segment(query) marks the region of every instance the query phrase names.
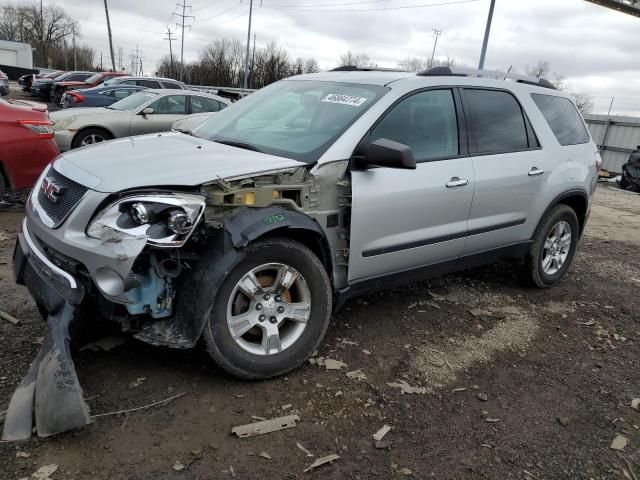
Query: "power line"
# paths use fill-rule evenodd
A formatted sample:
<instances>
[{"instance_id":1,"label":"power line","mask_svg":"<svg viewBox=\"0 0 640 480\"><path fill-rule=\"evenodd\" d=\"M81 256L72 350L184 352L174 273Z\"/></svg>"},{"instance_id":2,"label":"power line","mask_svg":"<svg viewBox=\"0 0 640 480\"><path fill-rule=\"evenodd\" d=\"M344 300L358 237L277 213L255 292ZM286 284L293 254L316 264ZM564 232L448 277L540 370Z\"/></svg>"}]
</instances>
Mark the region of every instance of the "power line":
<instances>
[{"instance_id":1,"label":"power line","mask_svg":"<svg viewBox=\"0 0 640 480\"><path fill-rule=\"evenodd\" d=\"M217 14L202 20L199 22L202 23L207 22L215 18L217 18L225 14L237 9L237 8L242 6L242 2L240 2L229 8L224 10L221 12Z\"/></svg>"},{"instance_id":2,"label":"power line","mask_svg":"<svg viewBox=\"0 0 640 480\"><path fill-rule=\"evenodd\" d=\"M479 0L456 0L458 1L453 1L437 3L413 5L388 7L371 8L361 9L324 9L321 5L317 5L312 8L296 8L295 6L285 7L279 7L267 5L264 5L264 8L268 8L275 9L293 11L298 11L302 12L307 11L334 12L359 12L380 11L395 10L419 8L424 8L448 5L471 3L481 1Z\"/></svg>"},{"instance_id":3,"label":"power line","mask_svg":"<svg viewBox=\"0 0 640 480\"><path fill-rule=\"evenodd\" d=\"M194 13L202 10L211 6L215 3L220 3L220 0L213 0L205 5L194 9L192 9L192 13ZM222 0L223 2L226 0Z\"/></svg>"},{"instance_id":4,"label":"power line","mask_svg":"<svg viewBox=\"0 0 640 480\"><path fill-rule=\"evenodd\" d=\"M184 32L186 27L191 28L191 25L185 25L185 19L191 18L195 21L195 16L191 15L186 15L186 8L192 9L192 6L186 4L186 0L183 0L183 3L178 3L176 7L182 8L182 14L176 13L175 12L172 14L181 19L181 23L176 23L177 26L181 27L181 46L180 69L180 76L179 78L182 82L184 71Z\"/></svg>"},{"instance_id":5,"label":"power line","mask_svg":"<svg viewBox=\"0 0 640 480\"><path fill-rule=\"evenodd\" d=\"M366 1L346 2L340 3L322 4L300 5L284 4L280 4L268 5L271 7L283 7L298 8L319 7L342 6L365 4L378 3L390 1L391 0L364 0Z\"/></svg>"}]
</instances>

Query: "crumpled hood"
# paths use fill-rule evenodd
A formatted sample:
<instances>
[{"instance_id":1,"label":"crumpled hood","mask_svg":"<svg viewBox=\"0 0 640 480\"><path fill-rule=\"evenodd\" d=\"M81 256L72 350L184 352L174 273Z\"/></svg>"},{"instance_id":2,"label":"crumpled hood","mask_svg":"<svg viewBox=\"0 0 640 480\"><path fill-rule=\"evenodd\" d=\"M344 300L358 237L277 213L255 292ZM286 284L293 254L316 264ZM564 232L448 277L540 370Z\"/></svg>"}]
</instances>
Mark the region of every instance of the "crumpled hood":
<instances>
[{"instance_id":1,"label":"crumpled hood","mask_svg":"<svg viewBox=\"0 0 640 480\"><path fill-rule=\"evenodd\" d=\"M67 177L94 190L109 193L143 187L196 186L216 180L247 176L260 173L298 167L304 164L295 160L229 146L178 133L160 133L119 139L66 152L57 159L53 167Z\"/></svg>"}]
</instances>

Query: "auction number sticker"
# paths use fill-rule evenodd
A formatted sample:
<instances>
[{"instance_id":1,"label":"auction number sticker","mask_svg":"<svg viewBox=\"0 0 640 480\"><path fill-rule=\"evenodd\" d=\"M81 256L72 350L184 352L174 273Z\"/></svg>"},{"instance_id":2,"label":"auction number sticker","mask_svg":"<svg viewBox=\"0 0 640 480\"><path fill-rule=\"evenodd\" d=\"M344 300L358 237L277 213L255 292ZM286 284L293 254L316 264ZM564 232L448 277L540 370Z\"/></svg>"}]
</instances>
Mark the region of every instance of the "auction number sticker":
<instances>
[{"instance_id":1,"label":"auction number sticker","mask_svg":"<svg viewBox=\"0 0 640 480\"><path fill-rule=\"evenodd\" d=\"M368 98L347 95L337 94L329 94L324 98L320 101L327 103L332 103L337 104L348 105L358 107L365 103Z\"/></svg>"}]
</instances>

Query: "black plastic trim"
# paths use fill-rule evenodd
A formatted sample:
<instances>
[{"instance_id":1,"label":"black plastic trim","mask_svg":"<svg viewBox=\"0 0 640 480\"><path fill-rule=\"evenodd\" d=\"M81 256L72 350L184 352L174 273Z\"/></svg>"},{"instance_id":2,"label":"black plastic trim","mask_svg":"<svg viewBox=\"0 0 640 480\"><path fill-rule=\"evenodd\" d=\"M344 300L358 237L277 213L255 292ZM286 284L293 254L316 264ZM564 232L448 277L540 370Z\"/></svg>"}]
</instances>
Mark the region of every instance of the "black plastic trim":
<instances>
[{"instance_id":1,"label":"black plastic trim","mask_svg":"<svg viewBox=\"0 0 640 480\"><path fill-rule=\"evenodd\" d=\"M362 257L370 257L425 246L466 237L467 236L477 235L524 224L527 218L523 218L513 221L490 226L452 234L413 241L374 249L366 250L362 252Z\"/></svg>"},{"instance_id":2,"label":"black plastic trim","mask_svg":"<svg viewBox=\"0 0 640 480\"><path fill-rule=\"evenodd\" d=\"M336 300L334 304L334 311L338 311L349 299L368 293L386 289L447 274L453 272L494 262L499 259L510 258L522 258L529 252L532 241L528 241L512 244L504 247L445 261L439 263L398 272L380 277L354 282L347 287L336 292Z\"/></svg>"}]
</instances>

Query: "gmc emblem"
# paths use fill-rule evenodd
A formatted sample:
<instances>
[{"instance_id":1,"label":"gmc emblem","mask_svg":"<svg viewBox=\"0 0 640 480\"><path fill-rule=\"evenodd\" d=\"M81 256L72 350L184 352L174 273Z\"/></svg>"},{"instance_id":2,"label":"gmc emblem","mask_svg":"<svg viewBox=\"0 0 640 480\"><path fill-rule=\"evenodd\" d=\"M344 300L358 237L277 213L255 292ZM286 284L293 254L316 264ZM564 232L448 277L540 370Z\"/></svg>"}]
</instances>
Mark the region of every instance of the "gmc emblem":
<instances>
[{"instance_id":1,"label":"gmc emblem","mask_svg":"<svg viewBox=\"0 0 640 480\"><path fill-rule=\"evenodd\" d=\"M65 192L65 188L57 184L47 176L42 181L40 189L46 197L53 203L57 203Z\"/></svg>"}]
</instances>

